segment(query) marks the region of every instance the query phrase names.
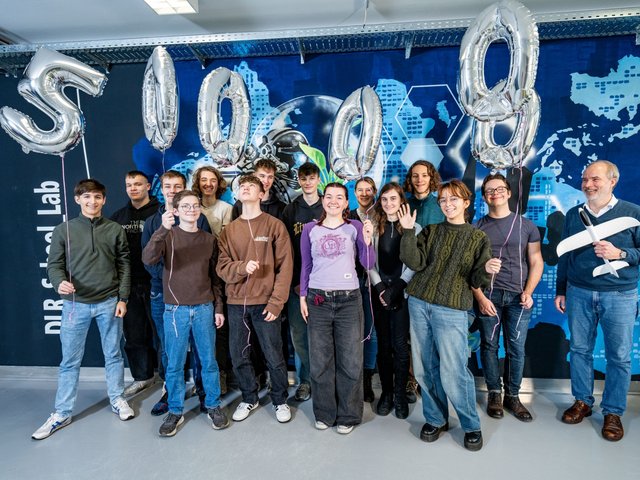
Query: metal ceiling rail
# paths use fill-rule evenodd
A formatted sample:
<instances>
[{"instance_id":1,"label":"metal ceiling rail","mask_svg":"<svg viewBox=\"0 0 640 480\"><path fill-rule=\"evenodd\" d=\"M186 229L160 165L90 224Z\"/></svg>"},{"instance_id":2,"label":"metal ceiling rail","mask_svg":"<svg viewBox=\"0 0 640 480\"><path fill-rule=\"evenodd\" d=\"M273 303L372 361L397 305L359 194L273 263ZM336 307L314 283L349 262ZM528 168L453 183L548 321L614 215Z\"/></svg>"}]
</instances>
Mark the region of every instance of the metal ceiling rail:
<instances>
[{"instance_id":1,"label":"metal ceiling rail","mask_svg":"<svg viewBox=\"0 0 640 480\"><path fill-rule=\"evenodd\" d=\"M309 55L328 53L403 49L408 59L413 48L422 48L459 45L465 31L473 19L462 19L403 23L287 30L275 31L126 39L42 44L0 45L0 73L16 76L25 67L36 50L43 46L68 54L87 64L100 66L108 71L113 64L146 62L156 46L161 45L165 46L175 61L197 60L204 65L213 59L264 56L299 55L302 64ZM637 35L640 22L640 7L634 8L587 11L535 15L541 40L627 35Z\"/></svg>"}]
</instances>

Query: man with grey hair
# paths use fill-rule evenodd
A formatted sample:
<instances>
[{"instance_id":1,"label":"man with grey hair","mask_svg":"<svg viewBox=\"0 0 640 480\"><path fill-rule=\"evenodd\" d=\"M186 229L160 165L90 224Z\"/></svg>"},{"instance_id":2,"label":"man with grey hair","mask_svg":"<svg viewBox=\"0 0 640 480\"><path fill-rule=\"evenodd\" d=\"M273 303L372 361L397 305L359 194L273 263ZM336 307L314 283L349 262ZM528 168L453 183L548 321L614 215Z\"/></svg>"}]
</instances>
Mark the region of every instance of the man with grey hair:
<instances>
[{"instance_id":1,"label":"man with grey hair","mask_svg":"<svg viewBox=\"0 0 640 480\"><path fill-rule=\"evenodd\" d=\"M640 227L631 227L614 233L603 240L577 247L560 257L557 274L555 306L562 313L567 313L570 332L570 367L572 392L576 402L562 414L562 422L575 425L592 414L594 378L593 357L597 326L601 325L604 338L606 365L606 378L601 406L604 417L602 436L609 441L619 441L624 434L621 418L624 413L631 375L631 355L634 325L638 312L638 265L640 261ZM600 159L588 165L582 176L582 188L587 202L567 211L563 234L563 240L583 231L589 223L597 226L622 216L640 220L640 206L615 198L613 191L619 180L619 173L615 164ZM594 269L601 266L605 260L627 262L613 274L611 269L599 276Z\"/></svg>"}]
</instances>

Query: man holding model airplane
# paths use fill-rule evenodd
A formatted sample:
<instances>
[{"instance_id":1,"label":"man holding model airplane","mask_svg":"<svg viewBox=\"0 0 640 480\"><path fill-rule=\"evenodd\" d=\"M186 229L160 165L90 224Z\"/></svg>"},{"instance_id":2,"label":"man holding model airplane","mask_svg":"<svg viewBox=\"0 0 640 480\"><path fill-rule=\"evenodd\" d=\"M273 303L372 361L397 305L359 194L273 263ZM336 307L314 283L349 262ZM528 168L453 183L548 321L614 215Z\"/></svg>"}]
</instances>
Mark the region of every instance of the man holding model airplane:
<instances>
[{"instance_id":1,"label":"man holding model airplane","mask_svg":"<svg viewBox=\"0 0 640 480\"><path fill-rule=\"evenodd\" d=\"M606 378L601 406L604 417L602 437L611 441L619 441L624 435L621 419L626 407L626 399L631 377L631 355L634 325L638 312L638 266L640 259L640 206L615 198L612 192L619 180L619 171L615 164L605 160L597 160L586 168L582 177L582 189L586 198L586 204L569 209L566 216L562 241L558 247L559 262L557 274L555 306L562 313L567 313L570 332L570 367L572 392L576 402L562 414L562 422L575 425L591 415L594 403L593 390L594 379L593 354L598 323L603 328L606 364Z\"/></svg>"}]
</instances>

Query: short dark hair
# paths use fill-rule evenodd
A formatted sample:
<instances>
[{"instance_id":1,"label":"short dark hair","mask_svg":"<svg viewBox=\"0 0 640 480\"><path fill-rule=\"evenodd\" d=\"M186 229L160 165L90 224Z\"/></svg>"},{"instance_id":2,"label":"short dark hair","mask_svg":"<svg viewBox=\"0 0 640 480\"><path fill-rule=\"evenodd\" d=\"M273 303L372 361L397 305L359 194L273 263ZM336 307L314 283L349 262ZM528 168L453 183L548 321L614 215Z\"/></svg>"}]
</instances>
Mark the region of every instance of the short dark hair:
<instances>
[{"instance_id":1,"label":"short dark hair","mask_svg":"<svg viewBox=\"0 0 640 480\"><path fill-rule=\"evenodd\" d=\"M141 176L145 178L149 184L149 178L147 174L139 170L132 170L128 172L127 172L125 176L125 178L132 178L137 176Z\"/></svg>"},{"instance_id":2,"label":"short dark hair","mask_svg":"<svg viewBox=\"0 0 640 480\"><path fill-rule=\"evenodd\" d=\"M427 168L430 179L430 183L429 188L430 192L434 192L438 190L441 182L441 178L437 170L433 164L425 160L417 160L412 164L407 173L404 184L404 188L406 192L414 194L413 187L411 182L412 172L414 167L419 166L423 166Z\"/></svg>"},{"instance_id":3,"label":"short dark hair","mask_svg":"<svg viewBox=\"0 0 640 480\"><path fill-rule=\"evenodd\" d=\"M267 158L259 158L254 164L253 168L254 172L258 170L259 169L267 170L271 171L275 173L277 172L277 167L276 163L272 160Z\"/></svg>"},{"instance_id":4,"label":"short dark hair","mask_svg":"<svg viewBox=\"0 0 640 480\"><path fill-rule=\"evenodd\" d=\"M298 177L305 176L314 175L314 174L319 176L320 174L320 170L318 166L314 163L312 162L304 162L298 169Z\"/></svg>"},{"instance_id":5,"label":"short dark hair","mask_svg":"<svg viewBox=\"0 0 640 480\"><path fill-rule=\"evenodd\" d=\"M94 179L84 179L79 181L76 185L74 189L74 196L80 196L85 193L92 192L96 192L100 193L104 196L106 196L106 187L98 181Z\"/></svg>"},{"instance_id":6,"label":"short dark hair","mask_svg":"<svg viewBox=\"0 0 640 480\"><path fill-rule=\"evenodd\" d=\"M508 192L511 192L511 188L505 176L499 173L493 173L495 174L490 174L485 177L482 184L481 189L481 195L484 196L485 194L485 187L488 182L492 180L499 180L503 181L506 187Z\"/></svg>"},{"instance_id":7,"label":"short dark hair","mask_svg":"<svg viewBox=\"0 0 640 480\"><path fill-rule=\"evenodd\" d=\"M177 209L180 202L180 201L186 197L191 196L198 198L198 197L194 191L185 189L175 194L172 201L172 205L174 209Z\"/></svg>"},{"instance_id":8,"label":"short dark hair","mask_svg":"<svg viewBox=\"0 0 640 480\"><path fill-rule=\"evenodd\" d=\"M259 186L260 191L263 193L265 192L264 186L260 180L259 178L252 174L246 174L248 175L243 175L239 178L238 183L239 186L244 184L245 183L251 183L256 185Z\"/></svg>"},{"instance_id":9,"label":"short dark hair","mask_svg":"<svg viewBox=\"0 0 640 480\"><path fill-rule=\"evenodd\" d=\"M162 175L161 176L159 180L161 186L164 180L164 179L171 178L178 178L182 179L184 188L186 188L187 184L187 180L185 176L181 173L177 171L173 170L168 170Z\"/></svg>"}]
</instances>

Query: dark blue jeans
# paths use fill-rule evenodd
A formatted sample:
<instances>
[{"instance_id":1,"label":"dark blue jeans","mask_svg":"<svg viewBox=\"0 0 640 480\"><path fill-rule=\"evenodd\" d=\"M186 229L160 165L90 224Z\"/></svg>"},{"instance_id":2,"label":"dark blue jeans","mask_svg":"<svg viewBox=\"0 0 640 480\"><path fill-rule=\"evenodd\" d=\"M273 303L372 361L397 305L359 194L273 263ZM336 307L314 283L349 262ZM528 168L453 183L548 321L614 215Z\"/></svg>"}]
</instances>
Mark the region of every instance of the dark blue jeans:
<instances>
[{"instance_id":1,"label":"dark blue jeans","mask_svg":"<svg viewBox=\"0 0 640 480\"><path fill-rule=\"evenodd\" d=\"M486 385L489 391L502 391L498 353L500 336L502 329L503 342L506 354L504 362L504 388L507 395L518 395L520 389L523 373L525 358L525 344L532 310L524 308L520 303L520 293L494 288L491 294L488 290L484 293L492 301L498 312L498 316L486 316L479 314L481 341L481 358Z\"/></svg>"},{"instance_id":2,"label":"dark blue jeans","mask_svg":"<svg viewBox=\"0 0 640 480\"><path fill-rule=\"evenodd\" d=\"M307 304L309 313L308 326L313 409L316 420L331 426L335 423L342 425L356 425L361 423L363 411L363 341L363 326L364 322L360 290L326 292L321 290L308 289Z\"/></svg>"},{"instance_id":3,"label":"dark blue jeans","mask_svg":"<svg viewBox=\"0 0 640 480\"><path fill-rule=\"evenodd\" d=\"M250 335L253 330L265 357L271 381L271 398L274 405L285 404L288 396L288 373L282 350L281 321L280 317L270 322L265 321L263 311L267 305L236 305L228 304L229 320L229 337L231 358L235 375L241 389L243 402L254 404L258 402L258 383L250 356L252 348Z\"/></svg>"},{"instance_id":4,"label":"dark blue jeans","mask_svg":"<svg viewBox=\"0 0 640 480\"><path fill-rule=\"evenodd\" d=\"M123 330L125 341L124 349L127 357L132 377L136 380L146 380L152 378L154 374L154 361L155 351L153 347L153 340L154 330L150 304L150 286L148 282L142 284L136 283L132 285L126 314L123 320Z\"/></svg>"}]
</instances>

